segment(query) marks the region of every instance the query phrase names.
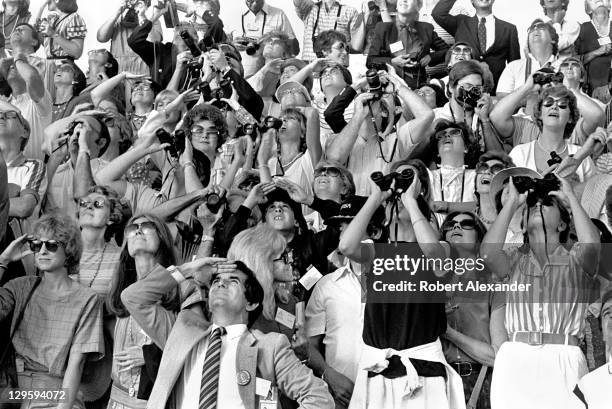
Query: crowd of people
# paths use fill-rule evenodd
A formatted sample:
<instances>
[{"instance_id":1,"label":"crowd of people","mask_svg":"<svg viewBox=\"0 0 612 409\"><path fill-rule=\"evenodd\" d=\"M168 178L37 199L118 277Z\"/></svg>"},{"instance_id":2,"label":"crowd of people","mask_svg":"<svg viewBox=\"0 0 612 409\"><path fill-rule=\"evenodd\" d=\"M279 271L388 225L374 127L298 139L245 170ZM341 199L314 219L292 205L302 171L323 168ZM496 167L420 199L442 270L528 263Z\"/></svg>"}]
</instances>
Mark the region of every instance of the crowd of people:
<instances>
[{"instance_id":1,"label":"crowd of people","mask_svg":"<svg viewBox=\"0 0 612 409\"><path fill-rule=\"evenodd\" d=\"M228 22L221 19L221 0L119 0L110 18L92 27L80 16L77 0L44 0L38 10L30 10L30 0L2 0L0 50L0 408L217 409L259 408L440 409L604 409L612 402L612 230L612 38L610 0L584 0L585 15L568 15L569 0L540 0L541 16L531 16L525 44L520 44L517 26L494 16L494 0L471 0L471 10L451 0L371 0L356 8L336 0L294 0L277 9L262 0L244 0ZM429 265L411 274L396 271L387 277L450 284L429 294L374 295L375 264L391 252L416 259L451 260L485 266L465 273ZM532 291L459 291L467 282L522 285ZM303 38L297 38L287 13L294 10L303 24ZM84 50L84 40L94 29L103 49ZM87 69L77 62L86 54Z\"/></svg>"}]
</instances>

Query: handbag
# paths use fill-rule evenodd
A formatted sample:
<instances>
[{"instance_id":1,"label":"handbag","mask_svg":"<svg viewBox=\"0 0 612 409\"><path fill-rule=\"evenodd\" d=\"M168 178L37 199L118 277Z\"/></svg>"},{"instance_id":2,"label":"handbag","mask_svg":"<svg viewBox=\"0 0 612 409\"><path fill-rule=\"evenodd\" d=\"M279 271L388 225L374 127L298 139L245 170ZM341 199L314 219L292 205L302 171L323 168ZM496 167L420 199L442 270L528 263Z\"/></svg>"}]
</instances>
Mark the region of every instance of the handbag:
<instances>
[{"instance_id":1,"label":"handbag","mask_svg":"<svg viewBox=\"0 0 612 409\"><path fill-rule=\"evenodd\" d=\"M41 277L36 277L36 280L33 286L28 293L25 303L23 307L16 316L15 323L13 330L10 334L8 341L0 357L0 393L7 388L18 388L18 379L15 361L16 357L14 348L12 342L14 336L22 320L26 308L35 290L41 281ZM4 403L0 401L0 409L14 409L20 407L20 403Z\"/></svg>"}]
</instances>

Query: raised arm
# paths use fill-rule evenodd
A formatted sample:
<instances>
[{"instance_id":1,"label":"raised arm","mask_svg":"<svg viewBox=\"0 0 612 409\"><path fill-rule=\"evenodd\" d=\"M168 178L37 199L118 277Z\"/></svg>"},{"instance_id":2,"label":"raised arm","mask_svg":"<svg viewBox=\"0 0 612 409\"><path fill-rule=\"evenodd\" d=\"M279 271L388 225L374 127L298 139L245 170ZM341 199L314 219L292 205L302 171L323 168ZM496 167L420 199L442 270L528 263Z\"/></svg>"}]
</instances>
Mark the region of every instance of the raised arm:
<instances>
[{"instance_id":1,"label":"raised arm","mask_svg":"<svg viewBox=\"0 0 612 409\"><path fill-rule=\"evenodd\" d=\"M295 9L296 13L301 20L305 21L314 5L314 3L310 0L293 0L293 2Z\"/></svg>"},{"instance_id":2,"label":"raised arm","mask_svg":"<svg viewBox=\"0 0 612 409\"><path fill-rule=\"evenodd\" d=\"M509 191L507 199L491 227L484 236L480 249L480 253L486 264L497 278L501 280L509 276L511 269L511 260L503 250L509 225L515 213L526 200L527 193L519 194L514 185L511 178L508 187Z\"/></svg>"},{"instance_id":3,"label":"raised arm","mask_svg":"<svg viewBox=\"0 0 612 409\"><path fill-rule=\"evenodd\" d=\"M326 150L326 156L328 160L344 164L348 159L349 156L358 137L359 130L363 122L367 119L369 111L366 106L373 97L373 94L369 93L364 93L357 96L354 103L355 108L353 116L349 122L335 138L331 141Z\"/></svg>"},{"instance_id":4,"label":"raised arm","mask_svg":"<svg viewBox=\"0 0 612 409\"><path fill-rule=\"evenodd\" d=\"M147 76L140 74L137 75L126 72L122 72L104 81L99 85L91 91L91 97L94 107L98 107L101 100L110 95L113 90L118 86L122 84L124 80L136 80L141 79Z\"/></svg>"},{"instance_id":5,"label":"raised arm","mask_svg":"<svg viewBox=\"0 0 612 409\"><path fill-rule=\"evenodd\" d=\"M409 88L403 85L401 79L393 72L389 72L389 78L395 86L397 90L397 94L404 103L407 110L413 114L415 118L402 125L398 131L398 139L406 146L418 144L423 141L428 137L432 123L434 119L434 115L433 111L425 102L422 98L421 98Z\"/></svg>"},{"instance_id":6,"label":"raised arm","mask_svg":"<svg viewBox=\"0 0 612 409\"><path fill-rule=\"evenodd\" d=\"M432 10L432 16L436 23L440 25L445 31L454 36L456 33L459 23L459 16L453 16L450 12L456 0L440 0Z\"/></svg>"},{"instance_id":7,"label":"raised arm","mask_svg":"<svg viewBox=\"0 0 612 409\"><path fill-rule=\"evenodd\" d=\"M101 25L97 32L97 42L104 43L110 41L115 30L115 26L117 21L122 15L124 11L127 7L127 0L122 0L120 6L115 10L114 14Z\"/></svg>"},{"instance_id":8,"label":"raised arm","mask_svg":"<svg viewBox=\"0 0 612 409\"><path fill-rule=\"evenodd\" d=\"M582 121L576 125L581 127L581 134L585 137L595 131L598 126L603 126L605 121L605 113L593 99L578 90L572 90L572 91L576 97L577 106L581 116ZM583 140L576 144L582 145L586 140Z\"/></svg>"},{"instance_id":9,"label":"raised arm","mask_svg":"<svg viewBox=\"0 0 612 409\"><path fill-rule=\"evenodd\" d=\"M533 91L537 90L540 86L534 87L532 75L527 80L525 84L506 96L500 99L489 114L489 119L503 140L506 141L511 137L514 131L514 124L513 115L521 105L522 101Z\"/></svg>"},{"instance_id":10,"label":"raised arm","mask_svg":"<svg viewBox=\"0 0 612 409\"><path fill-rule=\"evenodd\" d=\"M311 158L312 165L315 166L319 161L322 155L322 151L320 139L320 125L319 112L315 108L307 107L302 110L307 119L306 140L307 148Z\"/></svg>"},{"instance_id":11,"label":"raised arm","mask_svg":"<svg viewBox=\"0 0 612 409\"><path fill-rule=\"evenodd\" d=\"M14 60L16 69L19 74L25 81L28 93L32 100L37 103L43 99L45 92L44 82L37 69L30 65L26 54L15 49L14 52Z\"/></svg>"}]
</instances>

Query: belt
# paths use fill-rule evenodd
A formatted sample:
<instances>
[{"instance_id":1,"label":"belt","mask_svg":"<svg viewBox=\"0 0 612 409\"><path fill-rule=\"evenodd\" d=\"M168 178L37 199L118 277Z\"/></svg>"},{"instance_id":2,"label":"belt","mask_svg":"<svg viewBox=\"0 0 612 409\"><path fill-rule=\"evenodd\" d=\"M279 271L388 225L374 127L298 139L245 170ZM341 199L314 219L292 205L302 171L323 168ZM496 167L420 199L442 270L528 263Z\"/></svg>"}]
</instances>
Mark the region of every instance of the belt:
<instances>
[{"instance_id":1,"label":"belt","mask_svg":"<svg viewBox=\"0 0 612 409\"><path fill-rule=\"evenodd\" d=\"M575 336L564 334L556 334L539 332L533 331L535 332L515 332L511 338L513 342L522 342L530 345L534 345L555 344L562 345L579 346L579 339Z\"/></svg>"},{"instance_id":2,"label":"belt","mask_svg":"<svg viewBox=\"0 0 612 409\"><path fill-rule=\"evenodd\" d=\"M455 362L450 364L461 377L468 377L474 373L478 373L482 366L482 364L469 362Z\"/></svg>"},{"instance_id":3,"label":"belt","mask_svg":"<svg viewBox=\"0 0 612 409\"><path fill-rule=\"evenodd\" d=\"M71 56L62 56L55 55L51 56L47 56L46 59L49 60L69 60L74 61L75 59L75 57Z\"/></svg>"}]
</instances>

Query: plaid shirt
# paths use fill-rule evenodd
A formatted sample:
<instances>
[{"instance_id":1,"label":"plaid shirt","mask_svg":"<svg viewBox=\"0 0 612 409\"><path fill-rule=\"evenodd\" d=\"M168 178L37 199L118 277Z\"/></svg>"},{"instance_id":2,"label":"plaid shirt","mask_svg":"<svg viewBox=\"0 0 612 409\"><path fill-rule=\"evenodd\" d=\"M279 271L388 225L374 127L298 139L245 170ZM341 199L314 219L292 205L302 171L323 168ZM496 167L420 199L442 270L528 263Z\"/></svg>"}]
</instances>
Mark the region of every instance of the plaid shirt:
<instances>
[{"instance_id":1,"label":"plaid shirt","mask_svg":"<svg viewBox=\"0 0 612 409\"><path fill-rule=\"evenodd\" d=\"M363 22L361 15L355 8L349 6L343 5L336 1L331 9L327 11L325 5L321 2L317 5L310 0L294 0L297 15L304 21L304 40L302 58L304 60L311 61L316 58L313 48L312 36L316 36L325 31L335 29L345 35L349 45L352 37ZM317 18L317 14L319 15L316 33L313 32ZM341 7L340 15L338 18L338 8Z\"/></svg>"},{"instance_id":2,"label":"plaid shirt","mask_svg":"<svg viewBox=\"0 0 612 409\"><path fill-rule=\"evenodd\" d=\"M55 30L57 34L68 40L79 39L84 39L86 35L87 31L86 25L84 20L80 15L73 13L64 18L60 18L54 13L50 13L48 17L50 21L55 21ZM68 56L69 54L60 47L59 43L48 37L45 40L45 50L48 56Z\"/></svg>"}]
</instances>

